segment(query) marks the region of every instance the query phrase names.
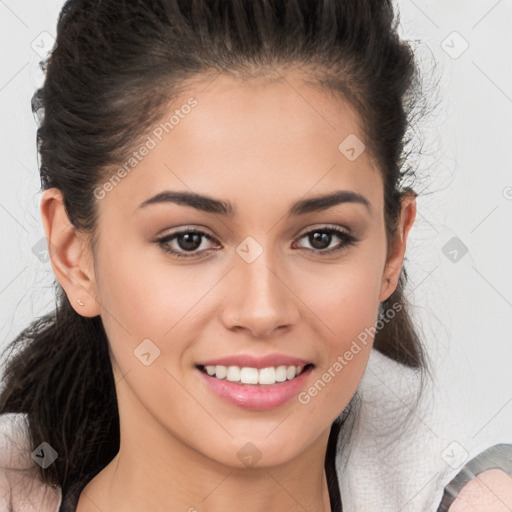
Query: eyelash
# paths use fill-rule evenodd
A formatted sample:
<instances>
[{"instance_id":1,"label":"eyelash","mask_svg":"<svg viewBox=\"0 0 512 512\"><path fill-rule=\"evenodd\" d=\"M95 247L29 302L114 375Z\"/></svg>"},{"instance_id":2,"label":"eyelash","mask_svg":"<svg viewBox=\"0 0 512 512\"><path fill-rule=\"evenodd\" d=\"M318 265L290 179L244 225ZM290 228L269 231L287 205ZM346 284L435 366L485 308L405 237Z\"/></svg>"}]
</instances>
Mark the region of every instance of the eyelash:
<instances>
[{"instance_id":1,"label":"eyelash","mask_svg":"<svg viewBox=\"0 0 512 512\"><path fill-rule=\"evenodd\" d=\"M337 253L354 245L359 241L359 239L345 231L332 227L325 227L321 228L315 228L302 234L298 239L299 240L313 233L319 232L323 233L334 234L340 238L343 242L341 245L333 249L306 249L307 251L311 251L321 255L330 255ZM197 253L186 254L182 251L177 251L169 247L169 242L182 235L187 234L198 234L209 240L214 240L214 238L202 231L192 228L173 233L160 238L155 241L164 252L172 254L177 258L197 258Z\"/></svg>"}]
</instances>

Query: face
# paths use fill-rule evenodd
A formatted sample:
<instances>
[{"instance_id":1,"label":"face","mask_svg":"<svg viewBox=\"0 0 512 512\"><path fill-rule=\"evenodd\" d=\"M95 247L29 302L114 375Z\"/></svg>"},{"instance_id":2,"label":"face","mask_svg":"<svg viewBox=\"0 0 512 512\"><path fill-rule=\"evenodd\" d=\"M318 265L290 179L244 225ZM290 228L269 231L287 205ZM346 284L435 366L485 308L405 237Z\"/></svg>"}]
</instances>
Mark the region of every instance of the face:
<instances>
[{"instance_id":1,"label":"face","mask_svg":"<svg viewBox=\"0 0 512 512\"><path fill-rule=\"evenodd\" d=\"M221 75L209 85L196 83L165 116L164 123L179 109L166 132L160 124L147 135L146 150L138 150L136 165L97 194L99 217L93 284L98 306L109 340L118 396L123 443L176 445L223 464L242 467L245 453L260 458L259 466L283 464L327 437L332 422L343 410L356 390L370 355L372 336L360 337L376 322L379 303L392 293L400 268L391 268L387 256L382 177L365 150L358 156L339 143L365 140L357 116L349 105L290 75L285 83L260 79L242 82ZM190 201L170 193L197 194L208 199ZM337 199L328 203L311 200L337 193Z\"/></svg>"}]
</instances>

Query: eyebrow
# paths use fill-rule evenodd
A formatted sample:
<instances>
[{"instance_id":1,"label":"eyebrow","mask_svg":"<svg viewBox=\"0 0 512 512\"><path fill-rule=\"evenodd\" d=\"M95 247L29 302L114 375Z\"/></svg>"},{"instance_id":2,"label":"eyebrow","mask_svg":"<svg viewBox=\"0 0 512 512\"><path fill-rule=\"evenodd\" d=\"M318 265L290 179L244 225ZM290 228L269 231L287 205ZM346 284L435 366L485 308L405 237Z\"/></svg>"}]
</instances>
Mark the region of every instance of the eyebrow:
<instances>
[{"instance_id":1,"label":"eyebrow","mask_svg":"<svg viewBox=\"0 0 512 512\"><path fill-rule=\"evenodd\" d=\"M171 191L163 191L148 199L139 205L138 210L142 209L154 204L167 203L172 203L191 207L208 213L219 214L229 217L233 217L238 213L231 203L213 198L208 196L191 192ZM293 204L288 213L288 216L298 216L313 212L321 211L343 203L355 203L364 205L369 213L373 212L369 201L362 194L347 190L340 190L328 194L300 200Z\"/></svg>"}]
</instances>

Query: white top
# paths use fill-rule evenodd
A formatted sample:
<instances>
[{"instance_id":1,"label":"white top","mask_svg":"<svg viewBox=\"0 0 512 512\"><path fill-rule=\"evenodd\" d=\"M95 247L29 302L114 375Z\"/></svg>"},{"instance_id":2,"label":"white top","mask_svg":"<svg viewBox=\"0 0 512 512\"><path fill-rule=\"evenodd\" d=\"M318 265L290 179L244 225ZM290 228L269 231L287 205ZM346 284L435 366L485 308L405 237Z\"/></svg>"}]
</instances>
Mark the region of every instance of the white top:
<instances>
[{"instance_id":1,"label":"white top","mask_svg":"<svg viewBox=\"0 0 512 512\"><path fill-rule=\"evenodd\" d=\"M58 512L61 500L60 488L56 490L44 485L37 477L36 471L38 467L30 455L32 451L28 439L24 414L14 414L10 413L0 415L0 512Z\"/></svg>"},{"instance_id":2,"label":"white top","mask_svg":"<svg viewBox=\"0 0 512 512\"><path fill-rule=\"evenodd\" d=\"M419 377L417 372L390 359L373 349L358 391L361 401L360 413L355 420L353 433L349 445L337 454L336 463L343 509L350 512L437 512L445 487L467 462L490 446L499 443L511 443L512 439L484 440L471 446L462 440L453 421L449 422L432 404L431 386L427 386L417 408L411 413L419 383ZM0 512L12 510L16 512L58 512L61 504L61 490L43 486L36 476L37 465L32 458L23 414L2 414L0 418ZM23 474L13 468L25 468Z\"/></svg>"}]
</instances>

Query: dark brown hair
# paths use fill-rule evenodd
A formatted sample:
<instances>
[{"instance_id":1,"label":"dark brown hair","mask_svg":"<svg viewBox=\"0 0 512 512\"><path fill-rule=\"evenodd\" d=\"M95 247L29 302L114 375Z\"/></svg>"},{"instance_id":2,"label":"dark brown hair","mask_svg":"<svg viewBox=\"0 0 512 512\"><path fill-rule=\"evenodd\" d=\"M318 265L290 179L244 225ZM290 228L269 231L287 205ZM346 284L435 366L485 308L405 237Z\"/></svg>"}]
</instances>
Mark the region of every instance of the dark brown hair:
<instances>
[{"instance_id":1,"label":"dark brown hair","mask_svg":"<svg viewBox=\"0 0 512 512\"><path fill-rule=\"evenodd\" d=\"M56 45L44 64L45 82L32 98L32 107L40 121L37 137L42 190L55 186L62 192L67 213L75 228L94 233L98 221L94 189L108 177L107 169L125 160L130 151L166 112L171 101L186 88L187 80L224 73L244 79L289 68L301 70L309 79L351 103L361 118L367 149L379 167L384 185L385 217L388 243L395 229L405 180L415 173L407 161L408 130L420 87L413 49L397 35L398 18L387 0L68 0L58 19ZM60 487L76 501L85 484L112 460L119 449L119 416L108 341L100 316L86 319L75 312L58 282L54 282L57 302L55 311L31 323L11 344L0 401L0 412L27 412L32 446L46 441L60 454L54 463L40 473L41 480ZM402 305L394 318L375 334L374 347L397 362L422 371L427 369L426 356L408 311L404 293L407 275L402 268L398 287L383 305L384 311L394 304ZM341 427L352 407L348 407L332 426L325 463L332 503L341 508L334 461Z\"/></svg>"}]
</instances>

